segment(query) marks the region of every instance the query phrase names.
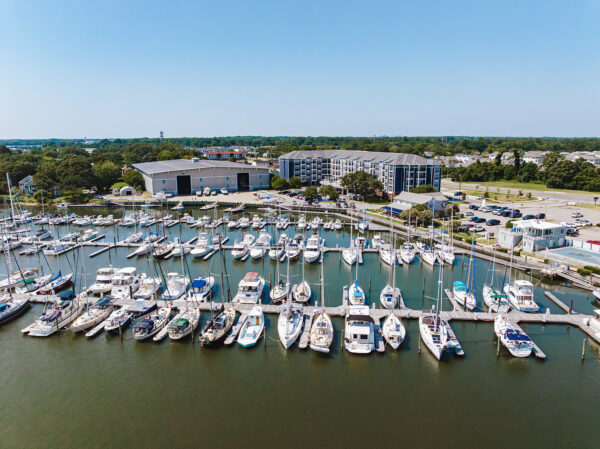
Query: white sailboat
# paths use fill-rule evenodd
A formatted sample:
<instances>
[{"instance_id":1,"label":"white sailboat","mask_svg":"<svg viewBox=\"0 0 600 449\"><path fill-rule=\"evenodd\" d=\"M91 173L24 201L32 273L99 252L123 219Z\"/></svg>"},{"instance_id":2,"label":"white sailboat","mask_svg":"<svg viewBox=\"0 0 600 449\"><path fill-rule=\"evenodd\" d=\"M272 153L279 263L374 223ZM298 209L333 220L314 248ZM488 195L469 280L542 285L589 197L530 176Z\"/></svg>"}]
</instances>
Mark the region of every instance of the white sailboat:
<instances>
[{"instance_id":1,"label":"white sailboat","mask_svg":"<svg viewBox=\"0 0 600 449\"><path fill-rule=\"evenodd\" d=\"M385 320L382 327L382 333L384 338L389 345L395 350L397 349L404 340L406 336L406 330L401 320L391 311Z\"/></svg>"},{"instance_id":2,"label":"white sailboat","mask_svg":"<svg viewBox=\"0 0 600 449\"><path fill-rule=\"evenodd\" d=\"M305 279L304 272L304 257L303 255L302 270L302 280L299 284L295 284L292 288L292 294L294 301L301 303L309 303L312 293L311 288L309 284Z\"/></svg>"},{"instance_id":3,"label":"white sailboat","mask_svg":"<svg viewBox=\"0 0 600 449\"><path fill-rule=\"evenodd\" d=\"M492 274L490 283L484 283L482 294L484 302L491 313L507 313L510 309L510 305L507 296L500 291L495 285L495 261L496 253L494 249L492 266L490 270Z\"/></svg>"},{"instance_id":4,"label":"white sailboat","mask_svg":"<svg viewBox=\"0 0 600 449\"><path fill-rule=\"evenodd\" d=\"M287 349L296 341L302 330L303 322L303 309L302 305L292 303L291 298L288 296L287 304L281 306L278 321L278 333L281 344Z\"/></svg>"},{"instance_id":5,"label":"white sailboat","mask_svg":"<svg viewBox=\"0 0 600 449\"><path fill-rule=\"evenodd\" d=\"M333 341L334 331L333 325L331 319L326 311L324 303L324 285L323 264L321 264L321 288L320 292L321 298L321 307L314 318L313 321L309 336L309 344L311 349L318 352L326 353L330 353L330 347Z\"/></svg>"},{"instance_id":6,"label":"white sailboat","mask_svg":"<svg viewBox=\"0 0 600 449\"><path fill-rule=\"evenodd\" d=\"M505 314L499 314L496 317L494 323L494 330L496 335L513 356L521 358L529 357L533 350L533 345L531 339L517 326L508 320Z\"/></svg>"},{"instance_id":7,"label":"white sailboat","mask_svg":"<svg viewBox=\"0 0 600 449\"><path fill-rule=\"evenodd\" d=\"M350 228L351 232L350 239L350 246L343 249L342 254L343 259L347 264L352 265L356 263L358 258L358 250L355 246L355 243L353 237L353 226L351 218L351 224Z\"/></svg>"}]
</instances>

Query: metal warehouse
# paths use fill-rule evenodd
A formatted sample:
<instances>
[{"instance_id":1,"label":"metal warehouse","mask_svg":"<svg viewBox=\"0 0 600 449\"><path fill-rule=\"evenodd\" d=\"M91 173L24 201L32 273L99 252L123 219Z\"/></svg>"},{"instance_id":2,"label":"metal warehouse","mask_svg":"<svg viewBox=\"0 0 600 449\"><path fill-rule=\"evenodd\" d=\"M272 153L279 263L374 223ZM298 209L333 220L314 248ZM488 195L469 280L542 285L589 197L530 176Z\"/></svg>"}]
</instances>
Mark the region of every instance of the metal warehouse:
<instances>
[{"instance_id":1,"label":"metal warehouse","mask_svg":"<svg viewBox=\"0 0 600 449\"><path fill-rule=\"evenodd\" d=\"M133 164L133 168L140 172L144 176L146 190L154 195L159 192L170 193L177 195L190 195L205 188L220 189L225 188L229 191L245 191L269 188L269 169L245 164L225 161L201 160L197 158L150 162Z\"/></svg>"}]
</instances>

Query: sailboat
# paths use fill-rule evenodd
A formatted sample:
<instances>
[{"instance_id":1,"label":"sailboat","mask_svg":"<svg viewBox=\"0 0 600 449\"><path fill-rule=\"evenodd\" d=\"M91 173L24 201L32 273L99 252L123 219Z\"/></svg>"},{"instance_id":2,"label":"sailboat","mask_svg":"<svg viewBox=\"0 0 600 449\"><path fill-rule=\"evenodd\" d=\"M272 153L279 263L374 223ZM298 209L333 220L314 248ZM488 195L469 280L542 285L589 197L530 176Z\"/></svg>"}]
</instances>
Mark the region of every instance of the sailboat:
<instances>
[{"instance_id":1,"label":"sailboat","mask_svg":"<svg viewBox=\"0 0 600 449\"><path fill-rule=\"evenodd\" d=\"M72 290L59 292L57 301L49 305L45 310L42 316L31 325L22 330L22 332L34 337L47 337L57 332L63 328L71 324L79 315L83 309L83 303L80 296L75 296Z\"/></svg>"},{"instance_id":2,"label":"sailboat","mask_svg":"<svg viewBox=\"0 0 600 449\"><path fill-rule=\"evenodd\" d=\"M275 286L271 289L269 294L272 303L279 303L286 299L290 293L289 282L289 258L287 258L287 272L286 281L280 278L280 273L279 268L280 264L278 259L276 262L276 276L277 282Z\"/></svg>"},{"instance_id":3,"label":"sailboat","mask_svg":"<svg viewBox=\"0 0 600 449\"><path fill-rule=\"evenodd\" d=\"M391 311L385 320L382 327L382 332L384 339L395 351L399 346L404 340L406 336L406 330L401 320Z\"/></svg>"},{"instance_id":4,"label":"sailboat","mask_svg":"<svg viewBox=\"0 0 600 449\"><path fill-rule=\"evenodd\" d=\"M499 313L496 317L494 323L494 330L496 335L513 356L521 358L527 357L532 353L533 349L532 341L520 328L509 321L505 314Z\"/></svg>"},{"instance_id":5,"label":"sailboat","mask_svg":"<svg viewBox=\"0 0 600 449\"><path fill-rule=\"evenodd\" d=\"M296 341L302 330L303 320L303 309L302 305L292 303L290 296L288 294L287 304L281 306L278 321L278 333L280 341L286 350Z\"/></svg>"},{"instance_id":6,"label":"sailboat","mask_svg":"<svg viewBox=\"0 0 600 449\"><path fill-rule=\"evenodd\" d=\"M331 319L326 311L324 303L324 285L323 264L321 264L321 288L320 292L321 298L321 307L314 318L309 337L309 344L311 349L318 352L329 353L334 334L334 329Z\"/></svg>"},{"instance_id":7,"label":"sailboat","mask_svg":"<svg viewBox=\"0 0 600 449\"><path fill-rule=\"evenodd\" d=\"M196 305L195 307L187 308L168 324L168 335L171 340L180 340L192 333L199 323L200 315L200 310Z\"/></svg>"},{"instance_id":8,"label":"sailboat","mask_svg":"<svg viewBox=\"0 0 600 449\"><path fill-rule=\"evenodd\" d=\"M419 327L421 338L427 347L436 358L439 361L445 351L452 350L458 355L463 355L464 353L459 343L455 339L450 337L449 325L446 321L441 319L439 315L443 302L443 269L439 269L439 273L437 297L436 299L437 303L433 311L425 311L419 318Z\"/></svg>"},{"instance_id":9,"label":"sailboat","mask_svg":"<svg viewBox=\"0 0 600 449\"><path fill-rule=\"evenodd\" d=\"M474 245L475 237L473 234L473 239L471 252L467 274L467 280L466 284L461 281L453 281L453 292L456 302L469 310L474 310L477 306L477 302L472 289L474 273L473 274L474 266L473 258L474 254Z\"/></svg>"},{"instance_id":10,"label":"sailboat","mask_svg":"<svg viewBox=\"0 0 600 449\"><path fill-rule=\"evenodd\" d=\"M97 325L105 320L111 314L113 307L113 298L106 296L97 300L94 304L90 306L71 324L70 329L73 332L84 331Z\"/></svg>"},{"instance_id":11,"label":"sailboat","mask_svg":"<svg viewBox=\"0 0 600 449\"><path fill-rule=\"evenodd\" d=\"M293 298L296 302L303 303L309 303L312 293L311 288L308 282L306 281L304 273L305 262L304 260L304 256L303 254L302 269L302 282L293 286L292 289L292 294Z\"/></svg>"},{"instance_id":12,"label":"sailboat","mask_svg":"<svg viewBox=\"0 0 600 449\"><path fill-rule=\"evenodd\" d=\"M12 271L11 264L10 251L6 245L4 249L5 254L4 259L6 269L8 276L7 280L8 282L8 299L4 300L0 302L0 325L8 322L18 316L29 308L29 302L27 298L17 299L13 297L10 275Z\"/></svg>"},{"instance_id":13,"label":"sailboat","mask_svg":"<svg viewBox=\"0 0 600 449\"><path fill-rule=\"evenodd\" d=\"M171 305L169 301L166 306L162 307L151 313L143 319L135 323L132 330L133 336L135 340L140 341L145 340L155 335L163 329L168 323L171 312Z\"/></svg>"},{"instance_id":14,"label":"sailboat","mask_svg":"<svg viewBox=\"0 0 600 449\"><path fill-rule=\"evenodd\" d=\"M350 239L350 245L348 248L344 248L342 252L342 256L344 260L347 264L352 265L356 263L358 258L358 250L355 246L355 243L353 237L353 229L354 227L352 223L352 217L351 222L350 228L351 232Z\"/></svg>"},{"instance_id":15,"label":"sailboat","mask_svg":"<svg viewBox=\"0 0 600 449\"><path fill-rule=\"evenodd\" d=\"M380 297L380 302L382 306L388 309L393 309L399 306L400 302L403 302L402 293L400 289L396 287L396 264L394 264L392 268L392 281L391 286L389 282L386 285L382 290ZM396 257L394 251L393 257Z\"/></svg>"},{"instance_id":16,"label":"sailboat","mask_svg":"<svg viewBox=\"0 0 600 449\"><path fill-rule=\"evenodd\" d=\"M203 329L199 338L199 341L206 345L215 345L223 341L233 326L235 319L236 312L234 307L228 307L220 313L219 313L208 322Z\"/></svg>"},{"instance_id":17,"label":"sailboat","mask_svg":"<svg viewBox=\"0 0 600 449\"><path fill-rule=\"evenodd\" d=\"M485 282L482 291L483 300L491 313L507 313L510 309L510 305L507 296L500 291L495 285L494 279L495 275L495 265L496 251L494 250L491 270L491 282L489 283Z\"/></svg>"},{"instance_id":18,"label":"sailboat","mask_svg":"<svg viewBox=\"0 0 600 449\"><path fill-rule=\"evenodd\" d=\"M348 291L348 300L350 305L364 305L366 301L365 294L363 290L358 284L358 271L359 265L357 262L356 267L356 272L355 270L356 275L355 280L350 285L346 287Z\"/></svg>"}]
</instances>

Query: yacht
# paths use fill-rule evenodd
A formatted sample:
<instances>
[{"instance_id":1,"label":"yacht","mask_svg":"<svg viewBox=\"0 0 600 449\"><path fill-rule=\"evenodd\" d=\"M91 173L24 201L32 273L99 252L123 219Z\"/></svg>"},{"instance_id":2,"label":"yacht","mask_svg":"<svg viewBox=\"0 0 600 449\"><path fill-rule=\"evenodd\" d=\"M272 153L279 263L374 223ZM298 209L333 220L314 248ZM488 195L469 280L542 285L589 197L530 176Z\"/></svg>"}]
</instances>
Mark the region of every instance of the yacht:
<instances>
[{"instance_id":1,"label":"yacht","mask_svg":"<svg viewBox=\"0 0 600 449\"><path fill-rule=\"evenodd\" d=\"M47 247L43 249L43 255L57 256L71 248L71 244L63 241L58 240L49 243Z\"/></svg>"},{"instance_id":2,"label":"yacht","mask_svg":"<svg viewBox=\"0 0 600 449\"><path fill-rule=\"evenodd\" d=\"M385 243L380 234L377 234L373 236L372 243L372 248L376 249L380 249Z\"/></svg>"},{"instance_id":3,"label":"yacht","mask_svg":"<svg viewBox=\"0 0 600 449\"><path fill-rule=\"evenodd\" d=\"M490 312L495 313L507 313L510 309L510 305L508 300L507 295L501 293L501 291L492 285L484 284L482 291L482 294L484 301Z\"/></svg>"},{"instance_id":4,"label":"yacht","mask_svg":"<svg viewBox=\"0 0 600 449\"><path fill-rule=\"evenodd\" d=\"M408 242L405 242L402 246L402 247L400 251L400 256L402 260L402 262L408 264L412 263L413 260L415 255L414 251L414 247Z\"/></svg>"},{"instance_id":5,"label":"yacht","mask_svg":"<svg viewBox=\"0 0 600 449\"><path fill-rule=\"evenodd\" d=\"M21 331L33 337L47 337L57 332L61 329L71 324L79 315L83 308L83 304L79 297L75 297L72 290L58 293L58 298L56 302L48 306L43 315L31 325Z\"/></svg>"},{"instance_id":6,"label":"yacht","mask_svg":"<svg viewBox=\"0 0 600 449\"><path fill-rule=\"evenodd\" d=\"M534 300L533 285L531 282L524 280L516 280L512 285L508 284L504 286L504 292L506 293L511 304L517 311L537 313L540 307Z\"/></svg>"},{"instance_id":7,"label":"yacht","mask_svg":"<svg viewBox=\"0 0 600 449\"><path fill-rule=\"evenodd\" d=\"M268 254L270 258L278 260L283 256L288 241L286 233L282 233L277 243L270 248Z\"/></svg>"},{"instance_id":8,"label":"yacht","mask_svg":"<svg viewBox=\"0 0 600 449\"><path fill-rule=\"evenodd\" d=\"M152 254L153 258L158 259L165 259L169 257L176 246L174 242L167 242L169 243L164 243L153 247Z\"/></svg>"},{"instance_id":9,"label":"yacht","mask_svg":"<svg viewBox=\"0 0 600 449\"><path fill-rule=\"evenodd\" d=\"M288 260L294 260L299 257L303 250L302 246L303 238L302 234L296 234L290 243L289 241L286 252Z\"/></svg>"},{"instance_id":10,"label":"yacht","mask_svg":"<svg viewBox=\"0 0 600 449\"><path fill-rule=\"evenodd\" d=\"M334 222L333 229L337 231L338 231L342 229L342 224L340 219L336 219L335 224Z\"/></svg>"},{"instance_id":11,"label":"yacht","mask_svg":"<svg viewBox=\"0 0 600 449\"><path fill-rule=\"evenodd\" d=\"M342 249L342 253L343 259L347 264L352 265L356 263L357 261L358 255L358 251L356 247L352 244L351 243L351 247Z\"/></svg>"},{"instance_id":12,"label":"yacht","mask_svg":"<svg viewBox=\"0 0 600 449\"><path fill-rule=\"evenodd\" d=\"M261 232L261 233L250 250L250 256L254 259L258 259L263 258L271 243L271 236L267 233Z\"/></svg>"},{"instance_id":13,"label":"yacht","mask_svg":"<svg viewBox=\"0 0 600 449\"><path fill-rule=\"evenodd\" d=\"M73 276L73 273L69 273L63 276L61 270L60 272L49 281L49 282L39 289L37 293L42 295L53 294L57 292L61 291L65 289L71 285L71 280Z\"/></svg>"},{"instance_id":14,"label":"yacht","mask_svg":"<svg viewBox=\"0 0 600 449\"><path fill-rule=\"evenodd\" d=\"M11 298L10 294L8 299L0 302L0 325L6 323L15 318L25 311L29 308L29 302L27 298L19 299Z\"/></svg>"},{"instance_id":15,"label":"yacht","mask_svg":"<svg viewBox=\"0 0 600 449\"><path fill-rule=\"evenodd\" d=\"M233 325L235 320L236 312L234 307L229 307L215 317L214 317L206 324L202 330L199 340L203 345L215 345L223 341L223 339L227 336Z\"/></svg>"},{"instance_id":16,"label":"yacht","mask_svg":"<svg viewBox=\"0 0 600 449\"><path fill-rule=\"evenodd\" d=\"M143 276L139 289L134 293L133 298L137 300L143 299L141 300L151 299L158 295L162 290L162 284L160 278L157 277Z\"/></svg>"},{"instance_id":17,"label":"yacht","mask_svg":"<svg viewBox=\"0 0 600 449\"><path fill-rule=\"evenodd\" d=\"M286 299L289 293L289 285L281 279L270 291L270 297L272 303L279 303Z\"/></svg>"},{"instance_id":18,"label":"yacht","mask_svg":"<svg viewBox=\"0 0 600 449\"><path fill-rule=\"evenodd\" d=\"M200 315L200 309L197 307L193 307L184 310L182 313L178 314L178 317L172 320L168 325L168 335L171 340L180 340L193 333L199 323Z\"/></svg>"},{"instance_id":19,"label":"yacht","mask_svg":"<svg viewBox=\"0 0 600 449\"><path fill-rule=\"evenodd\" d=\"M242 325L237 341L241 346L246 347L254 346L262 334L264 329L264 316L261 307L255 306L248 314Z\"/></svg>"},{"instance_id":20,"label":"yacht","mask_svg":"<svg viewBox=\"0 0 600 449\"><path fill-rule=\"evenodd\" d=\"M359 231L360 230L364 232L364 231L368 231L369 227L369 223L365 220L360 220L358 224Z\"/></svg>"},{"instance_id":21,"label":"yacht","mask_svg":"<svg viewBox=\"0 0 600 449\"><path fill-rule=\"evenodd\" d=\"M393 309L399 306L400 299L402 298L402 293L400 288L394 287L388 283L387 283L381 292L380 297L380 302L383 307L389 309Z\"/></svg>"},{"instance_id":22,"label":"yacht","mask_svg":"<svg viewBox=\"0 0 600 449\"><path fill-rule=\"evenodd\" d=\"M348 299L350 304L354 306L364 305L366 300L364 292L362 288L358 284L356 279L352 284L348 286Z\"/></svg>"},{"instance_id":23,"label":"yacht","mask_svg":"<svg viewBox=\"0 0 600 449\"><path fill-rule=\"evenodd\" d=\"M292 288L292 296L295 301L301 303L309 303L312 293L311 288L309 284L305 279L300 284L295 284Z\"/></svg>"},{"instance_id":24,"label":"yacht","mask_svg":"<svg viewBox=\"0 0 600 449\"><path fill-rule=\"evenodd\" d=\"M262 295L265 284L265 280L256 272L248 272L239 283L238 288L238 292L233 299L233 302L238 303L251 304L255 304L259 303Z\"/></svg>"},{"instance_id":25,"label":"yacht","mask_svg":"<svg viewBox=\"0 0 600 449\"><path fill-rule=\"evenodd\" d=\"M234 243L234 247L232 251L232 257L235 259L240 259L244 258L248 255L249 251L249 247L253 244L255 239L252 234L246 234L242 241L237 241Z\"/></svg>"},{"instance_id":26,"label":"yacht","mask_svg":"<svg viewBox=\"0 0 600 449\"><path fill-rule=\"evenodd\" d=\"M513 356L521 358L529 357L533 350L533 345L531 339L517 326L509 321L504 314L498 314L495 319L494 324L494 330L496 335Z\"/></svg>"},{"instance_id":27,"label":"yacht","mask_svg":"<svg viewBox=\"0 0 600 449\"><path fill-rule=\"evenodd\" d=\"M423 250L422 248L420 252L422 261L427 264L433 266L436 264L437 257L434 251L430 246L424 245Z\"/></svg>"},{"instance_id":28,"label":"yacht","mask_svg":"<svg viewBox=\"0 0 600 449\"><path fill-rule=\"evenodd\" d=\"M192 256L195 258L199 258L204 256L211 251L212 251L212 247L210 243L209 234L206 232L199 233L197 241L194 247L191 251Z\"/></svg>"},{"instance_id":29,"label":"yacht","mask_svg":"<svg viewBox=\"0 0 600 449\"><path fill-rule=\"evenodd\" d=\"M212 293L214 287L215 281L214 277L210 276L193 279L191 288L187 294L189 299L197 301L207 301Z\"/></svg>"},{"instance_id":30,"label":"yacht","mask_svg":"<svg viewBox=\"0 0 600 449\"><path fill-rule=\"evenodd\" d=\"M456 302L467 309L471 311L475 309L477 305L476 299L473 293L466 284L461 281L453 281L453 294Z\"/></svg>"},{"instance_id":31,"label":"yacht","mask_svg":"<svg viewBox=\"0 0 600 449\"><path fill-rule=\"evenodd\" d=\"M137 243L143 240L143 233L141 232L136 232L138 233L133 233L120 242L120 243L128 245L133 243Z\"/></svg>"},{"instance_id":32,"label":"yacht","mask_svg":"<svg viewBox=\"0 0 600 449\"><path fill-rule=\"evenodd\" d=\"M321 223L321 219L317 216L318 217L314 217L312 221L310 223L310 228L314 230L317 230L319 227Z\"/></svg>"},{"instance_id":33,"label":"yacht","mask_svg":"<svg viewBox=\"0 0 600 449\"><path fill-rule=\"evenodd\" d=\"M401 320L392 312L388 315L383 324L382 329L382 333L384 338L389 345L395 350L397 349L404 340L406 336L406 330Z\"/></svg>"},{"instance_id":34,"label":"yacht","mask_svg":"<svg viewBox=\"0 0 600 449\"><path fill-rule=\"evenodd\" d=\"M180 257L184 256L190 252L191 251L191 247L190 246L185 244L178 236L174 240L174 246L172 251L171 252L170 257Z\"/></svg>"},{"instance_id":35,"label":"yacht","mask_svg":"<svg viewBox=\"0 0 600 449\"><path fill-rule=\"evenodd\" d=\"M305 215L301 215L297 224L297 228L300 230L302 230L306 229L307 225L306 219Z\"/></svg>"},{"instance_id":36,"label":"yacht","mask_svg":"<svg viewBox=\"0 0 600 449\"><path fill-rule=\"evenodd\" d=\"M126 267L116 271L114 276L111 281L112 285L110 296L116 299L132 298L134 293L138 290L141 284L141 275L138 274L136 267Z\"/></svg>"},{"instance_id":37,"label":"yacht","mask_svg":"<svg viewBox=\"0 0 600 449\"><path fill-rule=\"evenodd\" d=\"M110 314L113 308L113 298L109 296L106 296L99 299L92 305L87 308L70 326L70 330L74 332L84 331L97 325L105 320Z\"/></svg>"},{"instance_id":38,"label":"yacht","mask_svg":"<svg viewBox=\"0 0 600 449\"><path fill-rule=\"evenodd\" d=\"M319 260L321 255L321 240L319 236L313 233L307 240L303 255L304 259L307 263L312 263Z\"/></svg>"},{"instance_id":39,"label":"yacht","mask_svg":"<svg viewBox=\"0 0 600 449\"><path fill-rule=\"evenodd\" d=\"M289 226L290 222L289 218L285 215L282 216L277 218L275 226L277 230L284 230Z\"/></svg>"},{"instance_id":40,"label":"yacht","mask_svg":"<svg viewBox=\"0 0 600 449\"><path fill-rule=\"evenodd\" d=\"M239 223L239 228L241 229L245 229L250 227L250 219L246 216L244 216L240 218Z\"/></svg>"},{"instance_id":41,"label":"yacht","mask_svg":"<svg viewBox=\"0 0 600 449\"><path fill-rule=\"evenodd\" d=\"M112 333L119 333L124 329L125 329L132 319L142 319L158 308L155 303L147 307L145 306L139 307L135 305L131 306L125 306L125 307L113 310L105 322L104 331Z\"/></svg>"},{"instance_id":42,"label":"yacht","mask_svg":"<svg viewBox=\"0 0 600 449\"><path fill-rule=\"evenodd\" d=\"M167 306L159 308L148 316L140 320L135 323L132 330L133 338L138 341L142 341L154 336L164 328L168 323L171 312L171 306L167 304Z\"/></svg>"},{"instance_id":43,"label":"yacht","mask_svg":"<svg viewBox=\"0 0 600 449\"><path fill-rule=\"evenodd\" d=\"M309 337L309 344L311 349L318 352L329 353L331 344L332 344L334 332L333 325L331 319L324 308L322 311L317 314L313 321Z\"/></svg>"},{"instance_id":44,"label":"yacht","mask_svg":"<svg viewBox=\"0 0 600 449\"><path fill-rule=\"evenodd\" d=\"M450 265L453 265L455 258L453 246L447 243L443 243L440 248L439 253L439 257L444 261L442 262L446 263Z\"/></svg>"},{"instance_id":45,"label":"yacht","mask_svg":"<svg viewBox=\"0 0 600 449\"><path fill-rule=\"evenodd\" d=\"M96 296L101 297L110 292L112 288L112 280L116 273L115 268L111 267L105 267L97 270L96 275L96 279L94 283L88 288L88 294L92 296Z\"/></svg>"},{"instance_id":46,"label":"yacht","mask_svg":"<svg viewBox=\"0 0 600 449\"><path fill-rule=\"evenodd\" d=\"M280 341L286 350L296 341L302 330L303 324L303 309L301 304L293 304L290 299L286 305L281 306L278 321L278 332Z\"/></svg>"},{"instance_id":47,"label":"yacht","mask_svg":"<svg viewBox=\"0 0 600 449\"><path fill-rule=\"evenodd\" d=\"M231 218L227 224L228 229L232 230L233 229L238 229L240 224L238 220L234 218Z\"/></svg>"},{"instance_id":48,"label":"yacht","mask_svg":"<svg viewBox=\"0 0 600 449\"><path fill-rule=\"evenodd\" d=\"M348 313L345 319L344 342L345 347L348 352L358 354L370 354L375 348L375 341L374 320L369 314L369 310L368 306L350 306Z\"/></svg>"},{"instance_id":49,"label":"yacht","mask_svg":"<svg viewBox=\"0 0 600 449\"><path fill-rule=\"evenodd\" d=\"M262 218L259 215L255 214L254 214L252 218L252 220L251 225L252 229L262 229L263 226L264 228L264 222Z\"/></svg>"},{"instance_id":50,"label":"yacht","mask_svg":"<svg viewBox=\"0 0 600 449\"><path fill-rule=\"evenodd\" d=\"M163 294L163 299L167 301L171 301L176 300L180 298L186 293L189 283L189 278L180 274L176 272L172 272L167 274L166 285Z\"/></svg>"}]
</instances>

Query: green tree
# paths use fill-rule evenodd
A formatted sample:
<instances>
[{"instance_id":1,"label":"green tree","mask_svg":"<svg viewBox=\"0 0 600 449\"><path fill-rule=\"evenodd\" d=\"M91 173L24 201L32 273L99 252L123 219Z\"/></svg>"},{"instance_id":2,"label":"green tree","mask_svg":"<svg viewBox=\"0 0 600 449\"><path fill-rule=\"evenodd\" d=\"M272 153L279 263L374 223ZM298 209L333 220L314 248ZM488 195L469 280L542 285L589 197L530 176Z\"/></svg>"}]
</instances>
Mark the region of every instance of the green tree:
<instances>
[{"instance_id":1,"label":"green tree","mask_svg":"<svg viewBox=\"0 0 600 449\"><path fill-rule=\"evenodd\" d=\"M73 188L91 188L94 184L94 178L91 164L87 158L80 156L72 156L61 161L57 168L57 178L59 178L60 184L68 189Z\"/></svg>"},{"instance_id":2,"label":"green tree","mask_svg":"<svg viewBox=\"0 0 600 449\"><path fill-rule=\"evenodd\" d=\"M375 195L377 191L383 191L383 185L375 175L369 174L363 171L359 171L346 174L341 179L341 185L348 190L365 198Z\"/></svg>"},{"instance_id":3,"label":"green tree","mask_svg":"<svg viewBox=\"0 0 600 449\"><path fill-rule=\"evenodd\" d=\"M317 197L318 193L317 188L312 186L310 187L308 187L304 190L303 195L307 200L313 200Z\"/></svg>"},{"instance_id":4,"label":"green tree","mask_svg":"<svg viewBox=\"0 0 600 449\"><path fill-rule=\"evenodd\" d=\"M271 184L272 188L276 190L284 190L289 189L290 185L288 181L285 178L277 177L275 178L274 178Z\"/></svg>"},{"instance_id":5,"label":"green tree","mask_svg":"<svg viewBox=\"0 0 600 449\"><path fill-rule=\"evenodd\" d=\"M324 185L326 186L321 186L319 190L319 194L323 197L328 197L332 201L336 201L340 195L334 187L329 185Z\"/></svg>"},{"instance_id":6,"label":"green tree","mask_svg":"<svg viewBox=\"0 0 600 449\"><path fill-rule=\"evenodd\" d=\"M100 191L105 191L112 185L120 179L121 175L121 171L119 167L112 162L106 161L107 162L95 164L93 168L94 175L96 179L96 185Z\"/></svg>"},{"instance_id":7,"label":"green tree","mask_svg":"<svg viewBox=\"0 0 600 449\"><path fill-rule=\"evenodd\" d=\"M34 193L33 197L38 203L42 203L42 199L44 203L46 203L50 200L51 200L52 196L49 192L43 189L39 189Z\"/></svg>"},{"instance_id":8,"label":"green tree","mask_svg":"<svg viewBox=\"0 0 600 449\"><path fill-rule=\"evenodd\" d=\"M414 206L409 209L403 211L400 215L400 219L404 220L408 222L410 216L410 225L418 224L422 226L428 226L431 224L433 217L433 213L425 204L419 204Z\"/></svg>"},{"instance_id":9,"label":"green tree","mask_svg":"<svg viewBox=\"0 0 600 449\"><path fill-rule=\"evenodd\" d=\"M295 189L299 189L302 187L302 183L300 178L298 177L291 177L289 180L289 182L290 188Z\"/></svg>"},{"instance_id":10,"label":"green tree","mask_svg":"<svg viewBox=\"0 0 600 449\"><path fill-rule=\"evenodd\" d=\"M410 192L417 193L429 193L436 192L436 190L434 186L427 184L410 189Z\"/></svg>"},{"instance_id":11,"label":"green tree","mask_svg":"<svg viewBox=\"0 0 600 449\"><path fill-rule=\"evenodd\" d=\"M134 169L129 169L131 170L126 171L123 177L124 181L130 186L134 188L139 192L145 190L144 187L145 184L144 179L140 172Z\"/></svg>"}]
</instances>

